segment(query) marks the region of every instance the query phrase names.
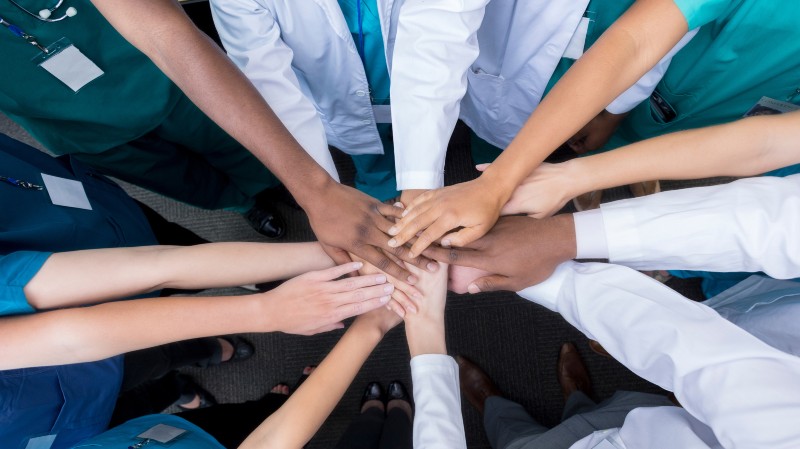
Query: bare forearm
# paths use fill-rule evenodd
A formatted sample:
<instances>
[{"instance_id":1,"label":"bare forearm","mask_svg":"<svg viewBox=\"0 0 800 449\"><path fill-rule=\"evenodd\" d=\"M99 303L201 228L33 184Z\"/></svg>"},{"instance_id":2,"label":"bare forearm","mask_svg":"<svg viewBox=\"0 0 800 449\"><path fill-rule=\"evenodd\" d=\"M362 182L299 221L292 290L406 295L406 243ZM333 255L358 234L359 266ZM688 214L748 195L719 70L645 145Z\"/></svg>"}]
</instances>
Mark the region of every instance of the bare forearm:
<instances>
[{"instance_id":1,"label":"bare forearm","mask_svg":"<svg viewBox=\"0 0 800 449\"><path fill-rule=\"evenodd\" d=\"M418 355L429 354L447 354L444 324L444 317L420 316L422 317L413 316L406 319L406 330L407 338L410 354L412 358Z\"/></svg>"},{"instance_id":2,"label":"bare forearm","mask_svg":"<svg viewBox=\"0 0 800 449\"><path fill-rule=\"evenodd\" d=\"M267 244L257 243L214 243L187 247L172 247L160 246L90 250L53 254L24 289L29 304L39 310L93 303L130 296L168 287L189 289L234 286L289 278L310 271L332 267L333 263L318 243Z\"/></svg>"},{"instance_id":3,"label":"bare forearm","mask_svg":"<svg viewBox=\"0 0 800 449\"><path fill-rule=\"evenodd\" d=\"M186 93L191 100L213 120L247 148L273 172L302 203L315 187L320 187L333 180L298 144L249 81L214 43L194 26L177 3L169 0L145 0L127 3L110 0L92 0L99 10L123 36L152 59L155 64ZM291 175L294 173L303 173L302 177Z\"/></svg>"},{"instance_id":4,"label":"bare forearm","mask_svg":"<svg viewBox=\"0 0 800 449\"><path fill-rule=\"evenodd\" d=\"M377 328L363 325L357 320L345 334L301 388L294 393L286 403L251 434L239 449L265 449L269 448L288 449L300 449L311 439L335 407L370 354L380 341L383 335Z\"/></svg>"},{"instance_id":5,"label":"bare forearm","mask_svg":"<svg viewBox=\"0 0 800 449\"><path fill-rule=\"evenodd\" d=\"M575 182L579 194L589 191L657 179L679 180L684 179L697 179L718 176L752 176L800 162L800 154L797 150L797 141L800 136L800 112L781 116L754 117L723 125L675 133L636 143L613 151L571 161L568 170Z\"/></svg>"},{"instance_id":6,"label":"bare forearm","mask_svg":"<svg viewBox=\"0 0 800 449\"><path fill-rule=\"evenodd\" d=\"M633 84L649 70L686 34L688 26L682 14L672 0L639 0L586 52L564 76L536 109L516 137L504 152L486 171L483 176L488 176L510 196L512 190L541 163L543 159L577 132L619 95ZM652 29L658 29L659 33L651 33Z\"/></svg>"},{"instance_id":7,"label":"bare forearm","mask_svg":"<svg viewBox=\"0 0 800 449\"><path fill-rule=\"evenodd\" d=\"M268 310L270 303L257 301L256 296L214 297L158 298L116 302L89 307L61 310L0 320L4 342L0 347L0 369L56 365L92 361L135 350L187 339L224 334L273 330L270 320L275 318L275 311Z\"/></svg>"}]
</instances>

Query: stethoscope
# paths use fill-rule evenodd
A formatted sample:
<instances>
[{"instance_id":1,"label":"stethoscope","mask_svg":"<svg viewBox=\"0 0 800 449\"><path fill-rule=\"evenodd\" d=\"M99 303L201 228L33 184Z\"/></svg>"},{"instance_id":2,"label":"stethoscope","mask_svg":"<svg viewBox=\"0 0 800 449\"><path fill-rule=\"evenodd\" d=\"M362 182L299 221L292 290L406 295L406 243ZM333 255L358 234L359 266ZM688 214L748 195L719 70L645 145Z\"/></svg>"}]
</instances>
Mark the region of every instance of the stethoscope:
<instances>
[{"instance_id":1,"label":"stethoscope","mask_svg":"<svg viewBox=\"0 0 800 449\"><path fill-rule=\"evenodd\" d=\"M14 0L7 0L12 4L24 12L40 21L47 22L57 22L76 15L78 11L73 7L68 7L65 12L65 14L60 17L51 19L51 14L59 8L60 8L64 0L58 0L57 4L51 8L42 9L36 14L30 11L18 3Z\"/></svg>"}]
</instances>

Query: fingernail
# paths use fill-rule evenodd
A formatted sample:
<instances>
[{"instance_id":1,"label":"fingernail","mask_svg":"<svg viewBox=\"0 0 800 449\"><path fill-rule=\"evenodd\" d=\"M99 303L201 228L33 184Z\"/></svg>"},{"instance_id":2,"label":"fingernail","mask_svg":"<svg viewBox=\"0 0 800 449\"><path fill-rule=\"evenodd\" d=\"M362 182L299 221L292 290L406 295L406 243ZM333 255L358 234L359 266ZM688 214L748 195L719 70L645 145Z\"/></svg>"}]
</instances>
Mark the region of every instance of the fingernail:
<instances>
[{"instance_id":1,"label":"fingernail","mask_svg":"<svg viewBox=\"0 0 800 449\"><path fill-rule=\"evenodd\" d=\"M418 313L418 309L414 306L413 305L409 306L408 310L414 314L416 314Z\"/></svg>"},{"instance_id":2,"label":"fingernail","mask_svg":"<svg viewBox=\"0 0 800 449\"><path fill-rule=\"evenodd\" d=\"M429 262L427 265L427 269L432 272L434 272L438 270L439 266L438 264L433 262Z\"/></svg>"},{"instance_id":3,"label":"fingernail","mask_svg":"<svg viewBox=\"0 0 800 449\"><path fill-rule=\"evenodd\" d=\"M354 263L353 263L352 267L357 270L357 269L361 269L363 267L363 263L361 262L356 262Z\"/></svg>"},{"instance_id":4,"label":"fingernail","mask_svg":"<svg viewBox=\"0 0 800 449\"><path fill-rule=\"evenodd\" d=\"M375 281L377 284L381 284L386 282L387 281L387 277L384 275L378 275L380 276L376 276Z\"/></svg>"},{"instance_id":5,"label":"fingernail","mask_svg":"<svg viewBox=\"0 0 800 449\"><path fill-rule=\"evenodd\" d=\"M412 259L417 257L418 256L414 253L410 251L409 252L409 257L412 258Z\"/></svg>"},{"instance_id":6,"label":"fingernail","mask_svg":"<svg viewBox=\"0 0 800 449\"><path fill-rule=\"evenodd\" d=\"M449 239L444 239L443 241L442 239L441 245L442 247L449 248L451 245L451 240Z\"/></svg>"},{"instance_id":7,"label":"fingernail","mask_svg":"<svg viewBox=\"0 0 800 449\"><path fill-rule=\"evenodd\" d=\"M472 294L480 293L481 292L479 288L476 284L473 283L468 286L468 292Z\"/></svg>"},{"instance_id":8,"label":"fingernail","mask_svg":"<svg viewBox=\"0 0 800 449\"><path fill-rule=\"evenodd\" d=\"M381 297L380 300L381 304L385 304L388 303L391 298L391 296L383 296L385 297Z\"/></svg>"},{"instance_id":9,"label":"fingernail","mask_svg":"<svg viewBox=\"0 0 800 449\"><path fill-rule=\"evenodd\" d=\"M402 209L403 207L404 209L404 204L400 202L396 202L395 204L394 202L394 207L397 207Z\"/></svg>"},{"instance_id":10,"label":"fingernail","mask_svg":"<svg viewBox=\"0 0 800 449\"><path fill-rule=\"evenodd\" d=\"M397 246L397 242L396 239L391 239L388 243L389 246L391 247L395 247Z\"/></svg>"},{"instance_id":11,"label":"fingernail","mask_svg":"<svg viewBox=\"0 0 800 449\"><path fill-rule=\"evenodd\" d=\"M384 292L389 293L393 292L394 288L395 287L391 284L389 284L384 287Z\"/></svg>"},{"instance_id":12,"label":"fingernail","mask_svg":"<svg viewBox=\"0 0 800 449\"><path fill-rule=\"evenodd\" d=\"M387 231L389 235L393 236L397 234L398 230L397 231L397 227L393 226Z\"/></svg>"},{"instance_id":13,"label":"fingernail","mask_svg":"<svg viewBox=\"0 0 800 449\"><path fill-rule=\"evenodd\" d=\"M401 216L404 217L408 214L408 210L404 210L404 211Z\"/></svg>"},{"instance_id":14,"label":"fingernail","mask_svg":"<svg viewBox=\"0 0 800 449\"><path fill-rule=\"evenodd\" d=\"M417 299L421 299L422 298L422 294L418 291L415 291L412 295L413 297Z\"/></svg>"},{"instance_id":15,"label":"fingernail","mask_svg":"<svg viewBox=\"0 0 800 449\"><path fill-rule=\"evenodd\" d=\"M412 275L409 275L407 279L408 283L413 284L417 283L418 279L416 276Z\"/></svg>"}]
</instances>

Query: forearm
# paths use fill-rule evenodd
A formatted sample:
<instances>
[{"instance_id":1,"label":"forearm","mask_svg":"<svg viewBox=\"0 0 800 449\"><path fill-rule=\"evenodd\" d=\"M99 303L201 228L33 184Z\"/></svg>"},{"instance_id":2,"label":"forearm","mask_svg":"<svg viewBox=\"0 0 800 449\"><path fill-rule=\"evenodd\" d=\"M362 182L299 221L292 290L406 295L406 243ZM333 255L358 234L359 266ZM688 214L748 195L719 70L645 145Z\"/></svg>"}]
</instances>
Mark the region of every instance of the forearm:
<instances>
[{"instance_id":1,"label":"forearm","mask_svg":"<svg viewBox=\"0 0 800 449\"><path fill-rule=\"evenodd\" d=\"M311 439L335 407L370 354L383 337L383 333L374 327L357 320L344 335L301 388L296 391L283 406L255 430L240 447L240 449L300 449Z\"/></svg>"},{"instance_id":2,"label":"forearm","mask_svg":"<svg viewBox=\"0 0 800 449\"><path fill-rule=\"evenodd\" d=\"M177 3L167 0L146 0L128 3L109 0L92 0L99 10L125 38L142 51L197 104L199 108L262 161L293 193L301 204L309 197L314 189L323 187L332 181L325 171L303 150L247 79L212 41L194 26ZM292 176L293 173L303 173L302 177Z\"/></svg>"},{"instance_id":3,"label":"forearm","mask_svg":"<svg viewBox=\"0 0 800 449\"><path fill-rule=\"evenodd\" d=\"M155 298L116 302L88 307L61 310L4 319L0 322L0 332L4 340L0 348L0 369L57 365L93 361L140 349L193 338L247 332L264 332L272 330L271 320L277 312L269 309L269 303L260 301L253 295L237 297L217 297Z\"/></svg>"},{"instance_id":4,"label":"forearm","mask_svg":"<svg viewBox=\"0 0 800 449\"><path fill-rule=\"evenodd\" d=\"M428 354L447 354L444 324L443 310L442 316L416 315L411 315L406 318L406 333L411 357Z\"/></svg>"},{"instance_id":5,"label":"forearm","mask_svg":"<svg viewBox=\"0 0 800 449\"><path fill-rule=\"evenodd\" d=\"M780 116L754 117L723 125L674 133L639 142L616 150L570 161L565 168L575 185L575 195L595 190L655 179L697 179L718 176L752 176L800 162L800 155L797 151L797 140L800 136L800 112Z\"/></svg>"},{"instance_id":6,"label":"forearm","mask_svg":"<svg viewBox=\"0 0 800 449\"><path fill-rule=\"evenodd\" d=\"M310 271L332 267L333 263L317 242L307 243L277 244L249 243L216 243L184 247L160 246L90 250L53 254L23 290L30 305L39 310L79 305L126 297L163 288L176 288L191 289L235 286L289 278Z\"/></svg>"},{"instance_id":7,"label":"forearm","mask_svg":"<svg viewBox=\"0 0 800 449\"><path fill-rule=\"evenodd\" d=\"M519 133L503 153L481 176L488 176L491 183L499 186L510 197L514 188L540 164L545 157L570 138L618 96L651 69L686 34L688 26L682 14L672 0L639 0L583 55L555 86L535 110ZM652 33L652 29L658 29L660 33Z\"/></svg>"}]
</instances>

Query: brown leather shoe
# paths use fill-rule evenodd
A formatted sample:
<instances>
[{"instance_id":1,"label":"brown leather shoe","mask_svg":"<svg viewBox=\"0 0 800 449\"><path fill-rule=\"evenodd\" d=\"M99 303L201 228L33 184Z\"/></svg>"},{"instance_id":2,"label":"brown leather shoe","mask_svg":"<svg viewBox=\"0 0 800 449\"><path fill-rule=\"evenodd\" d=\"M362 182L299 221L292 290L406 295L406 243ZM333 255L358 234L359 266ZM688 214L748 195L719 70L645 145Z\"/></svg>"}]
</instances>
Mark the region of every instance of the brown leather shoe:
<instances>
[{"instance_id":1,"label":"brown leather shoe","mask_svg":"<svg viewBox=\"0 0 800 449\"><path fill-rule=\"evenodd\" d=\"M600 205L602 198L603 190L597 190L582 194L574 198L572 201L575 208L578 212L589 210L597 209Z\"/></svg>"},{"instance_id":2,"label":"brown leather shoe","mask_svg":"<svg viewBox=\"0 0 800 449\"><path fill-rule=\"evenodd\" d=\"M640 197L661 192L660 181L656 180L654 181L646 181L631 184L627 185L634 197Z\"/></svg>"},{"instance_id":3,"label":"brown leather shoe","mask_svg":"<svg viewBox=\"0 0 800 449\"><path fill-rule=\"evenodd\" d=\"M593 396L592 386L589 377L588 372L575 346L571 343L564 343L561 348L558 361L558 380L561 386L563 396L565 400L576 391L581 391L588 396Z\"/></svg>"},{"instance_id":4,"label":"brown leather shoe","mask_svg":"<svg viewBox=\"0 0 800 449\"><path fill-rule=\"evenodd\" d=\"M461 355L457 355L455 358L459 366L459 374L461 391L469 402L482 414L484 413L484 406L486 399L492 396L502 396L501 392L489 377L478 365Z\"/></svg>"},{"instance_id":5,"label":"brown leather shoe","mask_svg":"<svg viewBox=\"0 0 800 449\"><path fill-rule=\"evenodd\" d=\"M604 348L599 342L589 339L588 344L591 350L597 354L605 357L612 358L613 358Z\"/></svg>"}]
</instances>

